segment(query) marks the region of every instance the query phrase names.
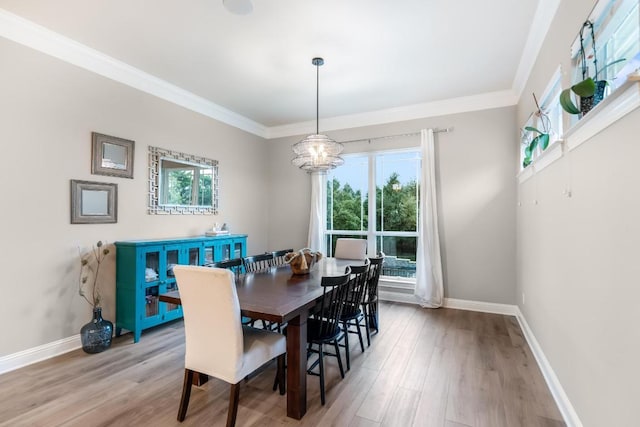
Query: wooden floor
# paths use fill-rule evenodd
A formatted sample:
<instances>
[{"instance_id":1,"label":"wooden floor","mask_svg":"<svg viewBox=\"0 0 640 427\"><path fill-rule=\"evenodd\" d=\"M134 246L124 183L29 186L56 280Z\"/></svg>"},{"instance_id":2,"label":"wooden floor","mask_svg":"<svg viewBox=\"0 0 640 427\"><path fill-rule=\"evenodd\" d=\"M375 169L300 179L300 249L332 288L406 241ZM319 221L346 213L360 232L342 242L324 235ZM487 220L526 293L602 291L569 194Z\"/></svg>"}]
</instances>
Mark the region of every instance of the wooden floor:
<instances>
[{"instance_id":1,"label":"wooden floor","mask_svg":"<svg viewBox=\"0 0 640 427\"><path fill-rule=\"evenodd\" d=\"M321 407L317 377L308 376L308 412L300 422L286 417L286 398L271 390L276 364L269 366L242 386L237 426L442 426L446 427L477 426L565 426L514 317L447 309L429 310L403 304L385 303L381 306L381 333L373 337L371 347L363 354L357 345L352 350L352 368L341 381L335 358L328 358L327 381L327 404ZM180 321L145 332L138 344L133 344L131 334L117 338L112 348L102 354L88 355L80 350L0 376L0 426L186 426L224 425L228 402L228 386L215 378L200 388L194 388L186 419L182 424L176 421L183 376L184 339L183 325Z\"/></svg>"}]
</instances>

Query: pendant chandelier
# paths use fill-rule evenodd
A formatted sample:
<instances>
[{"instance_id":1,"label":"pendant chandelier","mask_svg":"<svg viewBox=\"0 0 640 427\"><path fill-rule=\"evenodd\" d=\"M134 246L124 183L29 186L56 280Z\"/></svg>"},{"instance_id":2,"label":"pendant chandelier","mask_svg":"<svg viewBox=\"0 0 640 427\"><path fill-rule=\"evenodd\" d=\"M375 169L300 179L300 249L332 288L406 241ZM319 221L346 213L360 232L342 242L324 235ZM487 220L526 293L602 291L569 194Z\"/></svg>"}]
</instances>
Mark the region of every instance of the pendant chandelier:
<instances>
[{"instance_id":1,"label":"pendant chandelier","mask_svg":"<svg viewBox=\"0 0 640 427\"><path fill-rule=\"evenodd\" d=\"M344 160L339 155L343 149L343 145L333 140L327 136L319 133L319 67L324 64L323 58L313 58L312 63L316 68L317 75L316 106L316 133L305 138L292 146L295 156L292 160L292 164L308 172L325 172L343 164Z\"/></svg>"}]
</instances>

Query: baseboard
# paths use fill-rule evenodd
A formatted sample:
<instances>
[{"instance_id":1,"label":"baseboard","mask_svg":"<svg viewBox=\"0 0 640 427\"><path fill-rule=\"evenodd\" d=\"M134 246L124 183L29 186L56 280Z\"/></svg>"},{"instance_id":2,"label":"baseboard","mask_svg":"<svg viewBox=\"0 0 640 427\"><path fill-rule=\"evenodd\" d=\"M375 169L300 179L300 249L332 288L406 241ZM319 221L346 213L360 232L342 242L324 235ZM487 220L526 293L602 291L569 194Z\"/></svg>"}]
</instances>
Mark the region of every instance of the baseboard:
<instances>
[{"instance_id":1,"label":"baseboard","mask_svg":"<svg viewBox=\"0 0 640 427\"><path fill-rule=\"evenodd\" d=\"M0 357L0 374L15 370L22 367L44 360L75 350L82 347L81 343L80 334L49 343L25 350L5 356Z\"/></svg>"},{"instance_id":2,"label":"baseboard","mask_svg":"<svg viewBox=\"0 0 640 427\"><path fill-rule=\"evenodd\" d=\"M515 316L517 311L517 306L508 304L493 303L480 301L464 300L459 299L445 298L444 301L444 307L449 308L498 314Z\"/></svg>"},{"instance_id":3,"label":"baseboard","mask_svg":"<svg viewBox=\"0 0 640 427\"><path fill-rule=\"evenodd\" d=\"M539 367L557 405L563 417L567 427L581 427L583 426L578 416L560 382L528 324L523 314L516 305L516 317L524 334L526 340L533 353Z\"/></svg>"}]
</instances>

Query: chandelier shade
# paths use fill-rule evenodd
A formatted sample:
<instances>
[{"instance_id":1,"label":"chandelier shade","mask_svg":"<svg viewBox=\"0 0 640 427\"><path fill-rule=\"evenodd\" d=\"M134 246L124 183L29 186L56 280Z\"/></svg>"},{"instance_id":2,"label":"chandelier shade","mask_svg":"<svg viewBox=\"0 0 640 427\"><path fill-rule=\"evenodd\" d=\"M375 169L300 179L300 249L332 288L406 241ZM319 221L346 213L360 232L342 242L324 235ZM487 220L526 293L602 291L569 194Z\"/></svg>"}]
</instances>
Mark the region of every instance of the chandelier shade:
<instances>
[{"instance_id":1,"label":"chandelier shade","mask_svg":"<svg viewBox=\"0 0 640 427\"><path fill-rule=\"evenodd\" d=\"M324 61L322 58L313 58L312 63L316 67L317 75L316 108L316 134L310 135L292 146L295 156L292 160L292 164L297 167L308 172L325 172L343 164L344 160L339 156L343 149L343 145L333 140L327 136L319 133L319 66L323 65Z\"/></svg>"}]
</instances>

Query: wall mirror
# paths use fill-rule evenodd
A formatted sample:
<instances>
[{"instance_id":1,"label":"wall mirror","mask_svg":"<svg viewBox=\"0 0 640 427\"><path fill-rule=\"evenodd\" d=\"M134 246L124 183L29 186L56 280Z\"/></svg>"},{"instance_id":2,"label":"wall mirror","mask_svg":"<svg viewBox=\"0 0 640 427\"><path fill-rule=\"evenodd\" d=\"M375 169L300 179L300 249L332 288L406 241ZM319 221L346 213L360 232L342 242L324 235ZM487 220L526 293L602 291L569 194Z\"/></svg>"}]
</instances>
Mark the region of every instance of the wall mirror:
<instances>
[{"instance_id":1,"label":"wall mirror","mask_svg":"<svg viewBox=\"0 0 640 427\"><path fill-rule=\"evenodd\" d=\"M71 180L71 224L80 224L113 223L117 223L117 184L95 182L75 180Z\"/></svg>"},{"instance_id":2,"label":"wall mirror","mask_svg":"<svg viewBox=\"0 0 640 427\"><path fill-rule=\"evenodd\" d=\"M92 174L96 174L129 178L133 178L134 141L93 132L92 133Z\"/></svg>"},{"instance_id":3,"label":"wall mirror","mask_svg":"<svg viewBox=\"0 0 640 427\"><path fill-rule=\"evenodd\" d=\"M149 204L148 213L153 214L218 214L218 161L170 150L149 146Z\"/></svg>"}]
</instances>

